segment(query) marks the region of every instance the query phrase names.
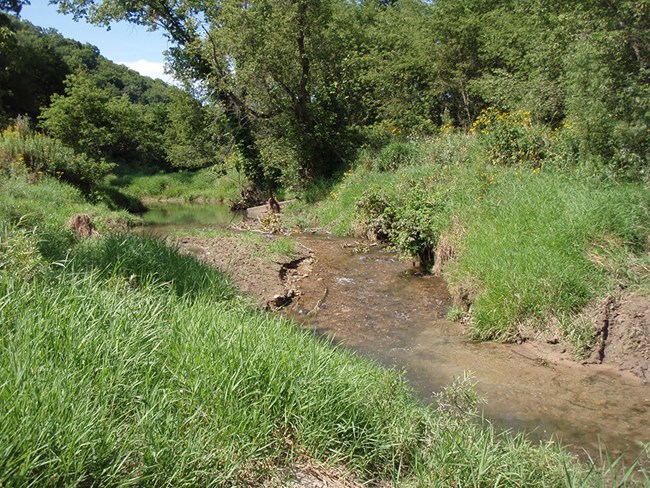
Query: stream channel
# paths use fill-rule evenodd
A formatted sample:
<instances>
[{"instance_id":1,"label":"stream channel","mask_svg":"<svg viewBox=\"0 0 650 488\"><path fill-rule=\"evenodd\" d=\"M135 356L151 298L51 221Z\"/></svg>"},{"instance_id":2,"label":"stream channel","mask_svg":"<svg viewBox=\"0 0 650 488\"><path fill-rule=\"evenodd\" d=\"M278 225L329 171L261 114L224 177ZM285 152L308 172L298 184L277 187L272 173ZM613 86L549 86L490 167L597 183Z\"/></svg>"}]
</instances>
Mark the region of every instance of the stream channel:
<instances>
[{"instance_id":1,"label":"stream channel","mask_svg":"<svg viewBox=\"0 0 650 488\"><path fill-rule=\"evenodd\" d=\"M352 240L317 236L298 236L299 242L313 251L314 260L311 273L298 284L301 295L288 312L303 328L311 330L384 365L402 371L419 397L426 402L434 402L434 393L470 371L480 394L487 402L483 409L485 417L499 428L526 432L533 441L558 438L580 455L599 459L599 449L606 448L611 456L622 454L629 461L640 452L640 444L650 442L650 385L606 367L594 365L584 366L572 361L547 361L530 345L482 343L470 340L461 325L445 319L452 302L442 278L422 275L408 262L401 261L392 253L375 246L358 253ZM222 212L218 222L214 220L215 212L204 206L199 208L167 205L145 216L145 228L163 235L166 229L183 229L224 226L234 218ZM210 215L208 222L199 215Z\"/></svg>"}]
</instances>

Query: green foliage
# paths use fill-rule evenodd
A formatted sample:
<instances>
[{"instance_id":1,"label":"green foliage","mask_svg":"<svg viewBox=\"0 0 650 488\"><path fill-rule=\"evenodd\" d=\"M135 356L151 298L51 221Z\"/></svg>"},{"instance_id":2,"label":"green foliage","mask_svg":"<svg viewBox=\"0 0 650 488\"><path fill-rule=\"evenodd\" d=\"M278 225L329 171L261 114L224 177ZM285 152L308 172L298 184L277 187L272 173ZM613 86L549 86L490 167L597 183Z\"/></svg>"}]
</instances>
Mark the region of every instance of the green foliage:
<instances>
[{"instance_id":1,"label":"green foliage","mask_svg":"<svg viewBox=\"0 0 650 488\"><path fill-rule=\"evenodd\" d=\"M12 226L6 221L3 218L0 222L2 226L0 229L0 277L6 279L15 279L21 281L27 281L32 279L36 276L44 273L46 267L46 263L38 249L38 241L34 230L20 228L20 221Z\"/></svg>"},{"instance_id":2,"label":"green foliage","mask_svg":"<svg viewBox=\"0 0 650 488\"><path fill-rule=\"evenodd\" d=\"M319 226L343 234L371 232L388 242L404 255L419 258L425 267L432 266L435 250L442 236L455 259L445 265L444 273L453 288L469 291L472 299L471 320L475 337L483 339L506 339L515 334L520 323L527 322L535 326L552 317L563 320L565 338L581 352L591 339L585 328L573 319L589 301L608 293L618 281L640 286L649 281L641 263L648 249L650 200L646 186L639 183L614 183L587 176L582 169L553 169L555 154L564 150L564 143L556 147L565 129L560 129L549 143L547 160L542 168L536 164L494 164L480 135L466 135L449 132L420 145L418 163L389 173L367 170L373 165L366 154L356 170L348 173L334 186L326 200L311 205L299 219L307 227ZM504 148L502 154L518 157L519 133L505 131L505 140L489 141ZM608 250L594 251L593 245L600 242L612 243ZM602 253L603 259L591 259L594 252ZM524 127L522 138L529 137ZM510 115L502 115L509 124Z\"/></svg>"},{"instance_id":3,"label":"green foliage","mask_svg":"<svg viewBox=\"0 0 650 488\"><path fill-rule=\"evenodd\" d=\"M385 188L372 189L359 200L357 207L367 227L379 238L391 243L400 253L410 257L418 258L423 268L429 270L434 262L434 252L441 230L446 226L448 219L448 213L446 207L446 195L444 190L435 189L420 183L413 186L410 182L405 185L398 187L396 192L387 197Z\"/></svg>"},{"instance_id":4,"label":"green foliage","mask_svg":"<svg viewBox=\"0 0 650 488\"><path fill-rule=\"evenodd\" d=\"M184 170L167 173L146 174L125 172L119 176L110 179L111 187L117 188L127 194L138 198L153 199L178 199L186 201L237 201L243 188L247 186L248 180L238 171L230 166L224 174L220 166L198 170Z\"/></svg>"},{"instance_id":5,"label":"green foliage","mask_svg":"<svg viewBox=\"0 0 650 488\"><path fill-rule=\"evenodd\" d=\"M167 158L171 165L178 168L201 168L218 164L223 165L228 153L228 148L232 148L233 143L227 131L227 126L222 113L214 106L202 106L200 102L184 92L178 92L173 96L169 109L169 116L168 125L165 130L165 150Z\"/></svg>"},{"instance_id":6,"label":"green foliage","mask_svg":"<svg viewBox=\"0 0 650 488\"><path fill-rule=\"evenodd\" d=\"M65 95L54 95L50 106L42 110L40 117L41 125L49 134L78 151L84 151L94 157L107 157L113 159L131 160L135 159L145 162L159 162L164 159L160 122L151 116L138 105L131 103L126 94L116 95L110 87L101 87L96 78L84 73L77 73L66 78L65 87Z\"/></svg>"},{"instance_id":7,"label":"green foliage","mask_svg":"<svg viewBox=\"0 0 650 488\"><path fill-rule=\"evenodd\" d=\"M134 282L146 282L152 285L168 285L177 295L192 298L199 296L207 296L219 302L233 297L234 291L223 274L213 272L191 257L180 254L176 249L153 237L142 237L131 234L124 235L110 235L102 239L87 240L79 244L69 256L68 269L97 270L100 276L111 277L119 275Z\"/></svg>"},{"instance_id":8,"label":"green foliage","mask_svg":"<svg viewBox=\"0 0 650 488\"><path fill-rule=\"evenodd\" d=\"M5 173L13 174L28 173L35 177L45 174L65 180L87 190L99 184L108 173L113 169L114 165L106 162L102 159L97 160L67 147L58 140L51 138L39 133L28 131L18 124L7 129L0 134L0 168Z\"/></svg>"},{"instance_id":9,"label":"green foliage","mask_svg":"<svg viewBox=\"0 0 650 488\"><path fill-rule=\"evenodd\" d=\"M380 150L376 158L373 158L373 169L380 171L393 171L403 166L414 164L418 159L419 153L417 145L406 142L391 142Z\"/></svg>"},{"instance_id":10,"label":"green foliage","mask_svg":"<svg viewBox=\"0 0 650 488\"><path fill-rule=\"evenodd\" d=\"M472 132L476 134L479 141L486 149L493 164L509 166L520 164L525 164L538 168L542 165L546 150L546 140L543 128L534 125L531 120L529 112L519 111L512 113L506 113L492 107L489 107L481 112L472 125Z\"/></svg>"},{"instance_id":11,"label":"green foliage","mask_svg":"<svg viewBox=\"0 0 650 488\"><path fill-rule=\"evenodd\" d=\"M76 237L65 226L70 217L76 214L85 213L89 215L100 234L118 230L125 230L136 223L137 219L123 211L111 211L103 204L90 205L79 190L56 179L44 176L33 183L23 176L0 176L0 221L4 222L7 229L20 229L24 230L37 229L38 249L48 262L59 260L65 258L69 249L73 246Z\"/></svg>"}]
</instances>

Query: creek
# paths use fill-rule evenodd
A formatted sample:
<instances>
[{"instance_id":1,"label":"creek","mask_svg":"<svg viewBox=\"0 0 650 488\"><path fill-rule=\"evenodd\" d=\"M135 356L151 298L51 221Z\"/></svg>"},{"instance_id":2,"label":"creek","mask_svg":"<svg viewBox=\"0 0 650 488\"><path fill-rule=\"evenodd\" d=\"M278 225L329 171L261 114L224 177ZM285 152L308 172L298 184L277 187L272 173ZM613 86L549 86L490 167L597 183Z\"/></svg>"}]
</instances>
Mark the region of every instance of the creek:
<instances>
[{"instance_id":1,"label":"creek","mask_svg":"<svg viewBox=\"0 0 650 488\"><path fill-rule=\"evenodd\" d=\"M606 448L612 457L621 454L629 460L639 453L641 444L650 442L650 386L633 377L621 374L609 367L593 365L584 366L572 361L548 361L529 345L484 343L470 340L463 326L445 318L452 303L445 282L440 278L421 274L410 263L401 261L392 253L377 247L362 246L360 253L353 240L301 235L298 240L313 252L312 272L299 283L300 297L287 312L303 327L389 367L402 371L419 397L426 402L434 402L436 393L466 372L472 373L479 394L485 399L484 416L499 428L525 432L534 441L556 438L580 455L598 459L600 450ZM156 232L226 224L200 221L193 207L166 207L164 223L157 219L146 227Z\"/></svg>"}]
</instances>

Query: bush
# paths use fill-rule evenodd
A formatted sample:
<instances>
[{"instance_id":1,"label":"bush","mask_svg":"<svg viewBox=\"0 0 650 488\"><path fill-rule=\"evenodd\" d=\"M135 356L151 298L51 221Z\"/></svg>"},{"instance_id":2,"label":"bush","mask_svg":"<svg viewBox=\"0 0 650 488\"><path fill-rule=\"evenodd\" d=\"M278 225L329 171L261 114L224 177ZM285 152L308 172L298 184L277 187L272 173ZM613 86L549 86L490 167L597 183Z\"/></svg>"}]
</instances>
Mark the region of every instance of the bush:
<instances>
[{"instance_id":1,"label":"bush","mask_svg":"<svg viewBox=\"0 0 650 488\"><path fill-rule=\"evenodd\" d=\"M434 252L441 230L446 226L448 219L446 204L446 195L444 189L430 187L421 182L415 183L409 181L392 194L381 189L372 189L366 192L356 205L365 221L365 225L379 239L389 242L400 253L409 257L418 258L422 267L429 271L434 262Z\"/></svg>"},{"instance_id":2,"label":"bush","mask_svg":"<svg viewBox=\"0 0 650 488\"><path fill-rule=\"evenodd\" d=\"M59 178L86 189L91 188L99 184L106 175L113 169L114 165L102 160L95 160L82 153L77 153L73 150L65 146L59 141L38 133L26 132L20 129L19 125L13 125L0 134L0 168L6 173L14 174L22 172L37 175L47 174Z\"/></svg>"},{"instance_id":3,"label":"bush","mask_svg":"<svg viewBox=\"0 0 650 488\"><path fill-rule=\"evenodd\" d=\"M416 144L405 142L391 142L379 151L378 155L373 159L373 169L379 171L394 171L401 167L411 165L417 162L419 157L419 149Z\"/></svg>"},{"instance_id":4,"label":"bush","mask_svg":"<svg viewBox=\"0 0 650 488\"><path fill-rule=\"evenodd\" d=\"M544 129L532 123L530 113L521 110L511 113L503 112L495 108L491 107L482 111L475 121L471 130L476 133L479 141L486 149L490 159L493 164L508 166L520 164L527 164L537 167L541 166L547 150L547 143Z\"/></svg>"}]
</instances>

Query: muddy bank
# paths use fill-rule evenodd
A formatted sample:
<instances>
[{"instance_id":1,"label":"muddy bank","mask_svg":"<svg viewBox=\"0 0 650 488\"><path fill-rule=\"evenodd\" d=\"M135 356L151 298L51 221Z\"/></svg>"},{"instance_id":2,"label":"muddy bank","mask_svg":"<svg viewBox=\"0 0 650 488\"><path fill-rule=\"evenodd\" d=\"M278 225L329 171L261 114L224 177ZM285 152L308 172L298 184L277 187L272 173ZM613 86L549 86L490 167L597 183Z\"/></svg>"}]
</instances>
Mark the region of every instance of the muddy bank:
<instances>
[{"instance_id":1,"label":"muddy bank","mask_svg":"<svg viewBox=\"0 0 650 488\"><path fill-rule=\"evenodd\" d=\"M650 298L631 292L624 292L607 300L591 312L593 322L597 329L597 343L588 362L593 362L612 365L624 371L628 371L648 381L650 365Z\"/></svg>"},{"instance_id":2,"label":"muddy bank","mask_svg":"<svg viewBox=\"0 0 650 488\"><path fill-rule=\"evenodd\" d=\"M261 234L261 239L256 241L244 240L238 234L215 238L183 237L174 240L182 252L193 254L201 261L220 270L229 275L237 288L252 297L264 307L275 310L291 305L302 294L296 284L310 273L313 259L309 250L303 246L297 245L292 256L275 256L266 249L274 236Z\"/></svg>"},{"instance_id":3,"label":"muddy bank","mask_svg":"<svg viewBox=\"0 0 650 488\"><path fill-rule=\"evenodd\" d=\"M560 438L564 444L572 445L577 453L598 457L600 448L606 446L612 454L627 453L628 460L638 453L642 443L650 442L650 387L637 377L620 372L611 353L612 362L601 364L581 364L568 354L554 355L537 348L533 343L513 344L480 343L469 339L463 326L445 319L452 302L445 283L440 277L422 275L409 263L401 262L391 253L359 243L318 237L304 237L300 240L314 251L312 272L299 283L301 295L290 307L291 314L306 328L312 329L388 366L404 371L419 396L426 402L434 402L434 394L466 371L472 372L479 392L487 401L484 415L500 427L526 431L533 440ZM618 317L623 323L629 314L627 306L621 305ZM611 331L616 330L618 322L613 313L610 317Z\"/></svg>"}]
</instances>

